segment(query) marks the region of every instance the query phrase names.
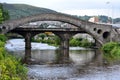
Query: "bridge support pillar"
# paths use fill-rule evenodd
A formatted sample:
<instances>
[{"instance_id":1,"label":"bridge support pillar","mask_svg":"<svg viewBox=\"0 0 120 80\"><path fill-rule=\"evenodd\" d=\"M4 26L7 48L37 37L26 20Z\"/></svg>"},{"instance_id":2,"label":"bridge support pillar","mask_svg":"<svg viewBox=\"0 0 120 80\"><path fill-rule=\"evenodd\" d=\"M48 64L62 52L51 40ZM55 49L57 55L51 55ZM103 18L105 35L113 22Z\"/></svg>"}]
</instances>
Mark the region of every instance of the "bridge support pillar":
<instances>
[{"instance_id":1,"label":"bridge support pillar","mask_svg":"<svg viewBox=\"0 0 120 80\"><path fill-rule=\"evenodd\" d=\"M61 45L62 53L64 56L69 57L69 39L62 39L61 41Z\"/></svg>"},{"instance_id":2,"label":"bridge support pillar","mask_svg":"<svg viewBox=\"0 0 120 80\"><path fill-rule=\"evenodd\" d=\"M63 57L63 62L68 62L69 60L69 44L70 34L68 33L61 33L63 34L59 34L60 38L61 38L61 42L60 47L61 54Z\"/></svg>"},{"instance_id":3,"label":"bridge support pillar","mask_svg":"<svg viewBox=\"0 0 120 80\"><path fill-rule=\"evenodd\" d=\"M95 38L95 45L94 43L95 48L98 48L102 46Z\"/></svg>"},{"instance_id":4,"label":"bridge support pillar","mask_svg":"<svg viewBox=\"0 0 120 80\"><path fill-rule=\"evenodd\" d=\"M31 33L26 33L25 36L25 53L24 62L28 64L29 64L31 60L31 36L32 38Z\"/></svg>"}]
</instances>

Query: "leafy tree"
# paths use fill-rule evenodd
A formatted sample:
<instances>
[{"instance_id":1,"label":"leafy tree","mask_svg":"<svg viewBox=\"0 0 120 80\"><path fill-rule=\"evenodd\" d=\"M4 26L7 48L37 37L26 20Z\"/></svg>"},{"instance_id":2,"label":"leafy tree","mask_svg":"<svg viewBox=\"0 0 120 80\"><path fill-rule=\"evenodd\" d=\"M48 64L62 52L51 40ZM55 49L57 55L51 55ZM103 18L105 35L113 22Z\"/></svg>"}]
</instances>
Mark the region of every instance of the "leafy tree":
<instances>
[{"instance_id":1,"label":"leafy tree","mask_svg":"<svg viewBox=\"0 0 120 80\"><path fill-rule=\"evenodd\" d=\"M1 3L0 5L0 23L2 23L3 19L3 9Z\"/></svg>"},{"instance_id":2,"label":"leafy tree","mask_svg":"<svg viewBox=\"0 0 120 80\"><path fill-rule=\"evenodd\" d=\"M102 22L107 23L108 19L108 17L106 16L101 15L100 17L99 15L99 20Z\"/></svg>"},{"instance_id":3,"label":"leafy tree","mask_svg":"<svg viewBox=\"0 0 120 80\"><path fill-rule=\"evenodd\" d=\"M42 33L38 35L40 36L39 37L43 38L41 39L43 40L46 36L46 34Z\"/></svg>"},{"instance_id":4,"label":"leafy tree","mask_svg":"<svg viewBox=\"0 0 120 80\"><path fill-rule=\"evenodd\" d=\"M114 21L114 23L120 23L120 18L116 18L112 21Z\"/></svg>"},{"instance_id":5,"label":"leafy tree","mask_svg":"<svg viewBox=\"0 0 120 80\"><path fill-rule=\"evenodd\" d=\"M7 39L8 38L4 36L6 35L0 34L0 41L5 42Z\"/></svg>"},{"instance_id":6,"label":"leafy tree","mask_svg":"<svg viewBox=\"0 0 120 80\"><path fill-rule=\"evenodd\" d=\"M0 4L0 24L4 21L9 19L9 15L7 10L3 9L3 6L4 5Z\"/></svg>"}]
</instances>

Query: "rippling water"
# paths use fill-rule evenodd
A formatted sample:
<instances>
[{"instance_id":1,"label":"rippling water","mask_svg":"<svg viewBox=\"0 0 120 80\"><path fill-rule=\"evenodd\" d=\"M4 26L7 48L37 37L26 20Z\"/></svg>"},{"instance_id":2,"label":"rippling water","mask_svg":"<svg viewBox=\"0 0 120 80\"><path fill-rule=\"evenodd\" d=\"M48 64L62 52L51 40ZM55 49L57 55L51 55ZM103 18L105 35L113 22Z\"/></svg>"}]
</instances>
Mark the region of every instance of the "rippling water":
<instances>
[{"instance_id":1,"label":"rippling water","mask_svg":"<svg viewBox=\"0 0 120 80\"><path fill-rule=\"evenodd\" d=\"M119 80L120 78L120 66L118 61L117 64L111 63L109 63L109 65L105 62L101 53L99 52L101 51L88 49L87 50L83 48L75 47L71 47L69 53L70 53L69 57L70 63L68 64L64 63L63 58L60 57L60 54L57 47L46 45L48 44L36 43L32 43L32 59L38 64L29 65L27 66L29 70L28 75L29 76L31 80ZM18 57L24 57L24 50L25 46L24 39L13 39L8 41L7 40L6 49L12 54ZM63 63L61 63L62 61Z\"/></svg>"}]
</instances>

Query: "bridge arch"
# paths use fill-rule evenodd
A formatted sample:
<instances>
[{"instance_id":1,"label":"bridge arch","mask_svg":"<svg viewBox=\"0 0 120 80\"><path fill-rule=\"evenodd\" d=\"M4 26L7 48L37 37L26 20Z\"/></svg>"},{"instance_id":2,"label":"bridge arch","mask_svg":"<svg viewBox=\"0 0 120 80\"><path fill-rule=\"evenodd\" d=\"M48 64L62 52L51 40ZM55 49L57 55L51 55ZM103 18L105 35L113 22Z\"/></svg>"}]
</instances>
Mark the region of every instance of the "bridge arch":
<instances>
[{"instance_id":1,"label":"bridge arch","mask_svg":"<svg viewBox=\"0 0 120 80\"><path fill-rule=\"evenodd\" d=\"M18 19L9 21L7 21L0 26L1 30L0 29L1 33L7 33L7 32L12 30L20 26L25 24L26 23L34 22L39 21L59 21L71 24L79 28L80 29L84 30L84 31L92 36L93 36L93 38L97 40L97 42L101 43L99 44L103 44L107 41L106 40L108 41L109 35L107 35L107 38L106 35L108 33L104 34L106 32L110 33L109 32L111 31L111 27L110 25L98 24L93 23L81 20L79 18L73 17L74 16L58 13L43 13L45 14L41 14L30 16L23 18ZM103 35L105 35L105 39L104 37Z\"/></svg>"}]
</instances>

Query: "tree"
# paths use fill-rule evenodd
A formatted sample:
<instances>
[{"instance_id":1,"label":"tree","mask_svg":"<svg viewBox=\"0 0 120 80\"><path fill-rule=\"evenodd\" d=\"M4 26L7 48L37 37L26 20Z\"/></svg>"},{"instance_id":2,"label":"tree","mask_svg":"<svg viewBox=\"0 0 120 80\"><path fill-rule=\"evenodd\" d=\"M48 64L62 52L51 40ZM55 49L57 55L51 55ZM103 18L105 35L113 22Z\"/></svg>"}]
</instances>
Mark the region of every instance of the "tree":
<instances>
[{"instance_id":1,"label":"tree","mask_svg":"<svg viewBox=\"0 0 120 80\"><path fill-rule=\"evenodd\" d=\"M114 21L114 23L120 23L120 18L116 18L112 21Z\"/></svg>"},{"instance_id":2,"label":"tree","mask_svg":"<svg viewBox=\"0 0 120 80\"><path fill-rule=\"evenodd\" d=\"M0 24L4 21L9 19L10 18L7 10L3 9L3 6L0 2Z\"/></svg>"}]
</instances>

